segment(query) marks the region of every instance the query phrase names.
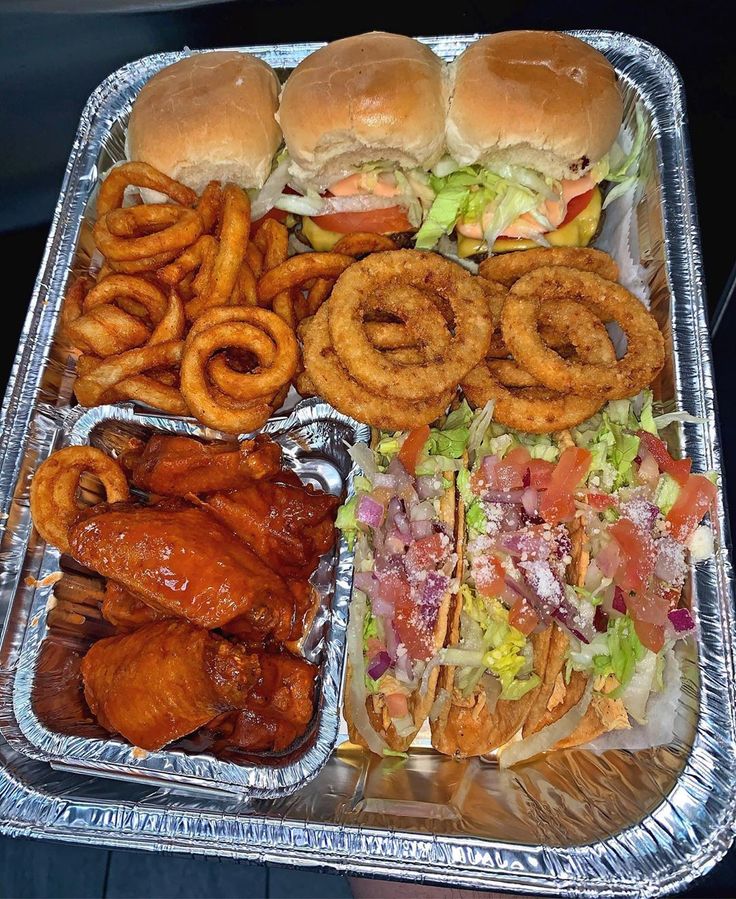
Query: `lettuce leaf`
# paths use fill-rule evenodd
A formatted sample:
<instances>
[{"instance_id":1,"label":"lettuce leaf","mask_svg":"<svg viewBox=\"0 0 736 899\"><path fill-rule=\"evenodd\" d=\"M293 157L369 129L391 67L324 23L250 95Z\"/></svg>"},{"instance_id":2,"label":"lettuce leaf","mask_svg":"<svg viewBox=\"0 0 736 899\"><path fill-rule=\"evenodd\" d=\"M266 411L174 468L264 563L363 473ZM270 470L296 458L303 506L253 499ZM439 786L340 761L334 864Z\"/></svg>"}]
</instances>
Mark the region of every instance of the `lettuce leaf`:
<instances>
[{"instance_id":1,"label":"lettuce leaf","mask_svg":"<svg viewBox=\"0 0 736 899\"><path fill-rule=\"evenodd\" d=\"M358 528L356 517L356 511L358 499L357 493L349 500L338 508L335 524L338 529L342 532L348 544L349 550L353 549L354 544Z\"/></svg>"},{"instance_id":2,"label":"lettuce leaf","mask_svg":"<svg viewBox=\"0 0 736 899\"><path fill-rule=\"evenodd\" d=\"M441 456L453 459L461 458L468 444L470 432L469 427L473 414L466 401L463 401L461 405L448 415L442 428L431 428L427 449L428 455Z\"/></svg>"},{"instance_id":3,"label":"lettuce leaf","mask_svg":"<svg viewBox=\"0 0 736 899\"><path fill-rule=\"evenodd\" d=\"M668 473L663 473L660 477L655 491L654 502L659 508L663 515L667 515L674 505L681 488L679 484Z\"/></svg>"},{"instance_id":4,"label":"lettuce leaf","mask_svg":"<svg viewBox=\"0 0 736 899\"><path fill-rule=\"evenodd\" d=\"M474 499L467 508L465 522L468 530L471 536L479 536L487 533L488 524L487 517L480 500Z\"/></svg>"}]
</instances>

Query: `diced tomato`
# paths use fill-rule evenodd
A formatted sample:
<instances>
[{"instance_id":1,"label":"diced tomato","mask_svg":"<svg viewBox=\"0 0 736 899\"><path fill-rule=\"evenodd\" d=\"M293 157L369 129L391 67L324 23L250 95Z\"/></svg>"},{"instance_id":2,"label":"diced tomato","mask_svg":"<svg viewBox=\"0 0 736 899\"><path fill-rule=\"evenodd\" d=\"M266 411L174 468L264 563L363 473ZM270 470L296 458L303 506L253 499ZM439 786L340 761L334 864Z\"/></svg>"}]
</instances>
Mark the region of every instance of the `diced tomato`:
<instances>
[{"instance_id":1,"label":"diced tomato","mask_svg":"<svg viewBox=\"0 0 736 899\"><path fill-rule=\"evenodd\" d=\"M529 486L536 489L547 489L550 485L552 474L555 467L554 463L541 459L530 459L527 467L529 472L530 480Z\"/></svg>"},{"instance_id":2,"label":"diced tomato","mask_svg":"<svg viewBox=\"0 0 736 899\"><path fill-rule=\"evenodd\" d=\"M413 230L412 226L403 207L398 205L389 208L355 212L332 213L313 217L312 219L316 225L326 230L344 234L358 232L393 234Z\"/></svg>"},{"instance_id":3,"label":"diced tomato","mask_svg":"<svg viewBox=\"0 0 736 899\"><path fill-rule=\"evenodd\" d=\"M656 653L660 651L664 644L664 635L665 629L663 625L658 625L652 624L638 620L634 620L635 631L641 642L645 647Z\"/></svg>"},{"instance_id":4,"label":"diced tomato","mask_svg":"<svg viewBox=\"0 0 736 899\"><path fill-rule=\"evenodd\" d=\"M379 597L385 602L392 605L396 608L399 603L403 602L410 591L407 579L403 570L399 566L396 569L382 572L377 577L379 583L376 591Z\"/></svg>"},{"instance_id":5,"label":"diced tomato","mask_svg":"<svg viewBox=\"0 0 736 899\"><path fill-rule=\"evenodd\" d=\"M495 483L488 485L495 489L502 490L511 490L523 487L526 479L529 466L530 455L526 447L520 446L511 450L498 464L494 469Z\"/></svg>"},{"instance_id":6,"label":"diced tomato","mask_svg":"<svg viewBox=\"0 0 736 899\"><path fill-rule=\"evenodd\" d=\"M520 598L509 611L509 624L527 637L535 629L539 622L537 614L524 598Z\"/></svg>"},{"instance_id":7,"label":"diced tomato","mask_svg":"<svg viewBox=\"0 0 736 899\"><path fill-rule=\"evenodd\" d=\"M635 620L663 627L667 621L667 616L670 609L669 603L665 596L651 590L645 593L629 592L626 598L627 609Z\"/></svg>"},{"instance_id":8,"label":"diced tomato","mask_svg":"<svg viewBox=\"0 0 736 899\"><path fill-rule=\"evenodd\" d=\"M499 597L505 589L505 571L499 559L494 556L486 556L475 561L473 565L473 575L478 592L485 596L492 597Z\"/></svg>"},{"instance_id":9,"label":"diced tomato","mask_svg":"<svg viewBox=\"0 0 736 899\"><path fill-rule=\"evenodd\" d=\"M251 234L255 234L267 220L272 219L282 223L286 220L288 213L283 210L272 208L263 216L251 224Z\"/></svg>"},{"instance_id":10,"label":"diced tomato","mask_svg":"<svg viewBox=\"0 0 736 899\"><path fill-rule=\"evenodd\" d=\"M399 642L405 644L410 659L425 660L431 658L434 653L434 643L433 628L422 618L413 601L408 590L396 604L393 623Z\"/></svg>"},{"instance_id":11,"label":"diced tomato","mask_svg":"<svg viewBox=\"0 0 736 899\"><path fill-rule=\"evenodd\" d=\"M690 475L685 483L681 488L673 506L667 516L667 520L671 525L672 536L678 541L683 542L688 538L714 503L717 492L716 486L707 478L702 475Z\"/></svg>"},{"instance_id":12,"label":"diced tomato","mask_svg":"<svg viewBox=\"0 0 736 899\"><path fill-rule=\"evenodd\" d=\"M444 534L435 533L429 536L416 540L408 549L405 559L406 570L410 572L432 571L447 558L449 547L449 540Z\"/></svg>"},{"instance_id":13,"label":"diced tomato","mask_svg":"<svg viewBox=\"0 0 736 899\"><path fill-rule=\"evenodd\" d=\"M548 489L542 493L540 501L540 514L545 521L552 524L572 520L575 512L574 494L589 469L591 461L591 454L587 449L576 447L568 447L563 451L557 464L552 473Z\"/></svg>"},{"instance_id":14,"label":"diced tomato","mask_svg":"<svg viewBox=\"0 0 736 899\"><path fill-rule=\"evenodd\" d=\"M609 532L620 547L620 561L613 580L625 591L643 592L654 570L656 562L656 554L652 539L639 528L630 519L621 518L610 527Z\"/></svg>"},{"instance_id":15,"label":"diced tomato","mask_svg":"<svg viewBox=\"0 0 736 899\"><path fill-rule=\"evenodd\" d=\"M685 484L690 474L692 460L688 458L676 460L671 456L666 445L662 440L646 431L640 430L637 434L641 442L655 459L661 472L669 473L681 486Z\"/></svg>"},{"instance_id":16,"label":"diced tomato","mask_svg":"<svg viewBox=\"0 0 736 899\"><path fill-rule=\"evenodd\" d=\"M590 492L586 494L586 503L594 509L598 511L603 511L609 508L614 508L617 504L615 498L609 494L601 493L592 493Z\"/></svg>"},{"instance_id":17,"label":"diced tomato","mask_svg":"<svg viewBox=\"0 0 736 899\"><path fill-rule=\"evenodd\" d=\"M570 222L586 209L590 202L595 188L592 189L571 199L568 203L565 217L558 228L562 228Z\"/></svg>"},{"instance_id":18,"label":"diced tomato","mask_svg":"<svg viewBox=\"0 0 736 899\"><path fill-rule=\"evenodd\" d=\"M371 659L378 655L382 652L386 651L386 647L382 641L375 637L370 637L366 642L366 654L367 658Z\"/></svg>"},{"instance_id":19,"label":"diced tomato","mask_svg":"<svg viewBox=\"0 0 736 899\"><path fill-rule=\"evenodd\" d=\"M398 459L410 475L415 476L416 466L419 456L429 439L430 433L429 425L425 425L409 431L398 453Z\"/></svg>"},{"instance_id":20,"label":"diced tomato","mask_svg":"<svg viewBox=\"0 0 736 899\"><path fill-rule=\"evenodd\" d=\"M409 714L407 698L404 693L396 693L384 694L387 708L390 716L394 719L403 718Z\"/></svg>"}]
</instances>

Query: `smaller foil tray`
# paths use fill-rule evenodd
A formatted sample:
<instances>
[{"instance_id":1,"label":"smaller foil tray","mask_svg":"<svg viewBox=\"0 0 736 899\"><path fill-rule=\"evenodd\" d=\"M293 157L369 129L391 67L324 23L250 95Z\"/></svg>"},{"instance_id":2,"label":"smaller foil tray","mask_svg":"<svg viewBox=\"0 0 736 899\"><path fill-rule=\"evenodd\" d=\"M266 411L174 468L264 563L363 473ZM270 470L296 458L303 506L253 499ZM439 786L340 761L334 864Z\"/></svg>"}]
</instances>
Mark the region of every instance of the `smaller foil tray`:
<instances>
[{"instance_id":1,"label":"smaller foil tray","mask_svg":"<svg viewBox=\"0 0 736 899\"><path fill-rule=\"evenodd\" d=\"M225 758L197 750L197 740L184 739L160 751L147 752L107 733L95 723L84 702L78 663L95 640L115 632L101 617L97 599L103 586L99 576L80 567L49 544L43 549L37 574L26 578L26 586L35 587L13 687L12 698L16 726L1 728L10 745L34 758L52 763L57 768L164 785L175 785L178 791L241 793L260 798L282 797L304 786L321 771L336 743L339 726L338 712L353 557L342 537L322 558L311 580L320 600L312 625L299 644L302 655L318 667L315 713L303 736L282 753L257 753L231 750ZM284 466L294 471L304 482L341 497L352 490L353 464L347 450L352 443L369 441L370 429L349 419L317 399L302 401L288 416L270 420L262 430L282 446ZM194 422L135 411L130 405L71 410L57 425L58 411L35 426L52 430L51 440L42 442L52 451L64 445L93 445L115 456L130 438L145 439L156 432L206 438L214 433Z\"/></svg>"}]
</instances>

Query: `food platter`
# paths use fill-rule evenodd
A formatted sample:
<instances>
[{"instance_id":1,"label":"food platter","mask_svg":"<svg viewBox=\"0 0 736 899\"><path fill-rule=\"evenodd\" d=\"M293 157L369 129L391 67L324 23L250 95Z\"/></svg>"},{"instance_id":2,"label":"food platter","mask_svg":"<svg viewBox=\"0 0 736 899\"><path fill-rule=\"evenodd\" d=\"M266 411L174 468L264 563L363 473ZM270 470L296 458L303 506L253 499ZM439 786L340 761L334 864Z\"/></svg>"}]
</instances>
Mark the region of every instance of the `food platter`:
<instances>
[{"instance_id":1,"label":"food platter","mask_svg":"<svg viewBox=\"0 0 736 899\"><path fill-rule=\"evenodd\" d=\"M686 661L686 688L679 713L676 744L663 749L598 757L582 752L542 760L512 774L475 760L459 763L417 751L406 760L371 760L353 749L333 754L317 780L289 799L271 801L186 796L174 791L157 792L147 784L103 784L94 778L57 773L3 745L6 830L17 833L44 823L46 835L131 846L156 844L187 852L210 852L290 864L319 863L332 869L490 888L596 895L608 890L614 877L621 892L655 895L708 868L730 843L735 791L728 765L734 743L731 584L725 511L721 498L715 529L720 549L716 557L698 568L692 587L700 628L701 658ZM81 124L7 396L2 481L8 512L4 544L3 599L10 609L3 647L3 729L9 733L18 727L9 701L19 669L34 591L22 582L37 571L38 558L27 554L29 523L26 492L29 475L49 448L29 425L44 412L54 433L64 423L71 385L64 361L53 354L52 337L84 209L100 172L122 157L124 121L135 93L154 71L178 58L170 53L132 64L109 78L92 97ZM682 447L700 470L721 469L687 139L683 126L682 89L675 69L654 47L622 35L589 32L579 35L606 53L619 72L630 100L642 100L652 121L648 152L653 163L637 215L636 244L622 247L638 264L669 343L662 398L703 420L680 428ZM250 49L281 70L293 66L312 45ZM442 57L451 58L472 39L452 37L428 41Z\"/></svg>"}]
</instances>

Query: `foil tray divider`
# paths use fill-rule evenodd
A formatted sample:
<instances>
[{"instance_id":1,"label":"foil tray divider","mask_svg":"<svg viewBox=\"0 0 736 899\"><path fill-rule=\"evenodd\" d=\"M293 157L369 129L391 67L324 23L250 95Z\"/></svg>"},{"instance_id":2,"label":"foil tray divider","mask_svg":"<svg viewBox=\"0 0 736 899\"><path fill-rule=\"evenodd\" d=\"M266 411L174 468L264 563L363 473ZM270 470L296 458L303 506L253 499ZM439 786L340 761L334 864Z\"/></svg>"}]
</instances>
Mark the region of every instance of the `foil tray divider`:
<instances>
[{"instance_id":1,"label":"foil tray divider","mask_svg":"<svg viewBox=\"0 0 736 899\"><path fill-rule=\"evenodd\" d=\"M27 480L36 456L48 455L49 440L76 439L67 429L68 378L60 394L43 383L67 276L75 260L77 234L100 171L122 156L121 129L136 93L151 74L184 54L163 53L130 63L111 75L92 95L82 116L3 407L0 477L0 508L11 517L0 519L0 612L6 613L5 636L0 654L0 725L21 752L0 740L0 830L113 846L208 854L293 865L320 865L330 870L478 888L576 896L655 896L677 889L712 866L730 847L736 826L736 794L733 765L736 749L733 583L725 500L721 481L714 527L720 548L717 558L697 567L692 583L700 635L700 661L686 665L686 684L678 720L682 732L672 749L640 756L617 752L596 760L585 752L560 753L510 773L503 783L497 770L479 763L455 771L430 754L413 753L408 762L370 759L353 750L335 752L317 778L292 797L246 802L236 794L180 795L152 784L108 780L56 770L23 754L28 751L10 704L25 622L13 597L24 575L40 570L40 553L27 558ZM681 78L668 57L647 42L618 32L573 32L609 56L626 90L641 99L651 120L656 171L654 195L646 210L656 234L643 265L669 297L672 352L666 398L705 421L677 427L682 446L700 469L720 469L720 451L690 151ZM262 57L284 73L321 43L238 48ZM426 808L456 803L463 813L459 821L411 817L405 800L418 796ZM453 58L478 35L422 38L444 58ZM487 807L500 814L502 838L474 822L472 815ZM636 803L640 792L651 797L647 809ZM610 790L620 769L619 792Z\"/></svg>"}]
</instances>

